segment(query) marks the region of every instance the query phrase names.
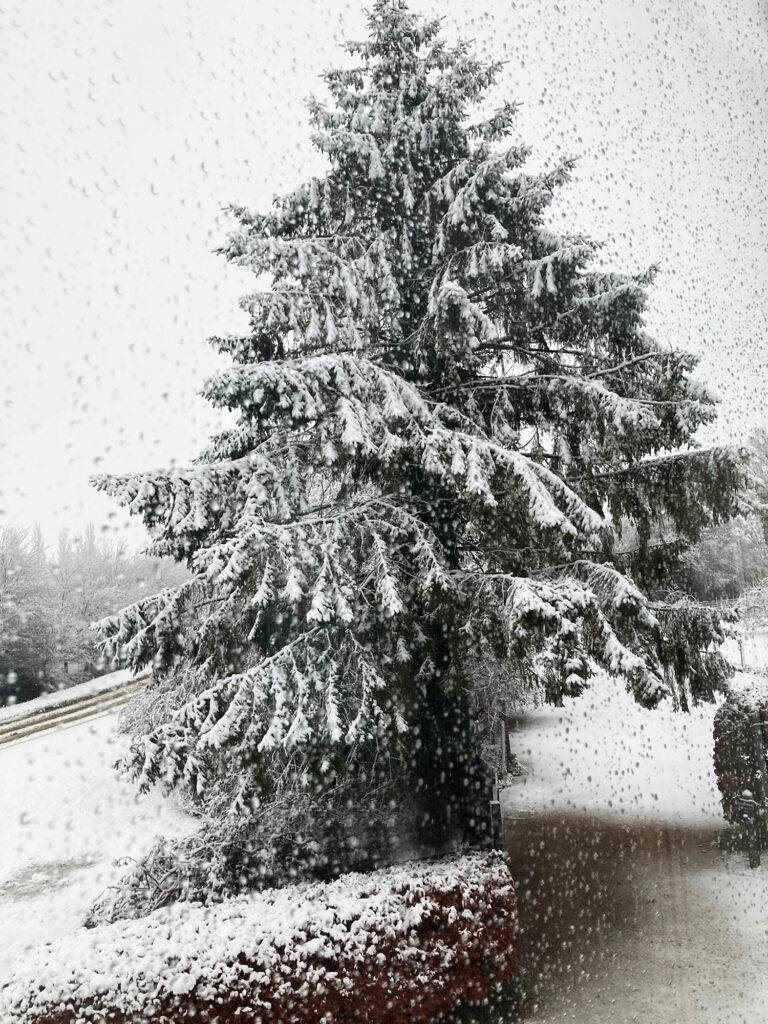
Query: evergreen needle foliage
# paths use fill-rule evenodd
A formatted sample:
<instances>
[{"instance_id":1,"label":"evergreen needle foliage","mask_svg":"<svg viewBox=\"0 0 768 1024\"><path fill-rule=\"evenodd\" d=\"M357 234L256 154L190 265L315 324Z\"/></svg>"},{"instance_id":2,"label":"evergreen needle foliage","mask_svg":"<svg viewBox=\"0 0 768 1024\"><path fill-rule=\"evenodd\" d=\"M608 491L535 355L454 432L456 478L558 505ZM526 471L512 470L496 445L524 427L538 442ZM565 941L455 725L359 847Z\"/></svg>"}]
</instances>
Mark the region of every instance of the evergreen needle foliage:
<instances>
[{"instance_id":1,"label":"evergreen needle foliage","mask_svg":"<svg viewBox=\"0 0 768 1024\"><path fill-rule=\"evenodd\" d=\"M98 478L96 484L144 520L154 539L152 552L186 561L192 578L99 624L104 650L155 670L152 728L134 744L129 766L143 789L157 782L193 793L211 815L232 811L252 829L297 788L308 803L303 833L316 837L338 808L389 807L393 790L428 846L472 833L477 774L469 685L480 655L507 666L510 677L542 681L552 699L580 691L597 665L624 679L641 702L654 706L667 691L659 619L638 575L660 522L685 546L706 526L731 515L742 472L740 454L724 448L697 449L693 432L714 417L713 398L690 377L697 360L648 337L643 318L651 272L635 276L594 270L595 243L547 229L546 210L573 169L568 159L542 174L527 170L529 150L510 141L516 109L509 103L485 120L471 119L501 67L476 58L468 44L446 45L436 21L422 20L397 0L376 0L366 41L349 43L344 67L324 75L328 101L309 101L314 143L327 159L327 173L277 200L266 214L234 207L238 226L222 251L229 261L254 272L257 288L241 301L251 323L242 335L212 339L232 364L207 382L203 393L217 407L238 412L237 424L213 439L193 468ZM620 540L631 526L632 550Z\"/></svg>"}]
</instances>

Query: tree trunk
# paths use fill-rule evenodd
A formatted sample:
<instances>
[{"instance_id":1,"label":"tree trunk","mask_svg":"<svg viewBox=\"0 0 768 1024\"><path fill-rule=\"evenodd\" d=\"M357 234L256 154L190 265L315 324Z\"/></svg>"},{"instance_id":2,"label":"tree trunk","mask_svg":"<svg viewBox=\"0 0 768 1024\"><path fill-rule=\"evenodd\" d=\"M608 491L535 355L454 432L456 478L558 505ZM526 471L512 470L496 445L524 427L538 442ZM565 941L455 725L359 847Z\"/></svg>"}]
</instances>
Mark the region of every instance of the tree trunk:
<instances>
[{"instance_id":1,"label":"tree trunk","mask_svg":"<svg viewBox=\"0 0 768 1024\"><path fill-rule=\"evenodd\" d=\"M493 776L476 752L471 714L466 695L449 677L451 659L447 625L437 622L433 627L435 673L426 685L423 700L418 710L415 731L415 747L413 760L416 813L415 831L420 846L431 852L439 852L454 848L461 844L488 845L491 836L490 804L493 794Z\"/></svg>"}]
</instances>

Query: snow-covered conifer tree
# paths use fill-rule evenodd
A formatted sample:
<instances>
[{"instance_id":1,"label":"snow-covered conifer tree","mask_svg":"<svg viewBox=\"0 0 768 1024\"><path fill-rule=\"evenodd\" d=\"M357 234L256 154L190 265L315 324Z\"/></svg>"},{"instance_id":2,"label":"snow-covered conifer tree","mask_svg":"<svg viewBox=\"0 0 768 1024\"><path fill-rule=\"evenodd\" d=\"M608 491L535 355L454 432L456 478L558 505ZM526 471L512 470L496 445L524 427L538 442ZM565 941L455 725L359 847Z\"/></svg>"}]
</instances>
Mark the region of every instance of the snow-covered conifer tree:
<instances>
[{"instance_id":1,"label":"snow-covered conifer tree","mask_svg":"<svg viewBox=\"0 0 768 1024\"><path fill-rule=\"evenodd\" d=\"M547 228L547 208L572 171L568 160L541 174L528 170L529 150L510 141L516 108L507 104L483 121L474 114L500 68L440 39L438 22L415 17L399 0L375 0L366 41L348 44L345 67L326 73L327 99L310 101L314 143L327 159L327 172L275 201L268 213L233 208L238 225L222 252L230 262L253 271L256 289L241 302L250 322L243 334L212 339L232 363L204 385L208 401L239 416L189 468L99 478L96 484L144 520L154 539L152 552L186 561L192 578L99 624L106 651L154 669L153 727L133 745L130 766L140 786L182 787L252 821L287 793L301 791L322 819L335 800L393 791L431 842L471 826L474 742L467 686L478 651L506 662L511 674L543 682L551 696L579 692L597 665L625 681L640 701L652 706L665 694L657 610L639 584L656 522L665 521L686 544L706 525L731 514L741 469L737 453L693 446L694 431L713 417L713 399L690 375L696 359L650 337L643 326L649 273L634 276L593 269L594 243ZM623 528L631 526L634 545L620 542Z\"/></svg>"}]
</instances>

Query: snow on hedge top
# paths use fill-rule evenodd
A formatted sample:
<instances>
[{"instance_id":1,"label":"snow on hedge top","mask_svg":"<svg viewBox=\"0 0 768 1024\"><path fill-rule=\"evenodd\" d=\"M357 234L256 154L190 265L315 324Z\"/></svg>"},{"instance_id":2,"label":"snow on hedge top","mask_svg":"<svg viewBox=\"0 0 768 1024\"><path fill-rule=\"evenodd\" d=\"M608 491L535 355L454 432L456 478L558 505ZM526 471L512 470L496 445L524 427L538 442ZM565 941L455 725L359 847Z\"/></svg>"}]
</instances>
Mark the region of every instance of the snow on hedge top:
<instances>
[{"instance_id":1,"label":"snow on hedge top","mask_svg":"<svg viewBox=\"0 0 768 1024\"><path fill-rule=\"evenodd\" d=\"M0 990L0 1017L3 1021L35 1019L38 1013L74 1005L93 1008L103 1002L127 1015L142 1015L155 1000L195 992L196 999L211 1000L243 987L258 988L289 958L294 968L306 965L319 981L319 970L312 969L321 956L336 962L342 949L346 957L360 963L384 955L376 950L377 941L398 941L398 955L418 960L423 951L409 939L409 931L433 911L441 893L458 891L462 896L453 916L473 917L472 907L511 891L513 883L501 856L472 854L434 864L414 862L365 874L349 874L331 882L300 885L232 898L215 906L178 902L143 919L100 926L42 946L17 961L12 981ZM455 952L445 947L446 968Z\"/></svg>"}]
</instances>

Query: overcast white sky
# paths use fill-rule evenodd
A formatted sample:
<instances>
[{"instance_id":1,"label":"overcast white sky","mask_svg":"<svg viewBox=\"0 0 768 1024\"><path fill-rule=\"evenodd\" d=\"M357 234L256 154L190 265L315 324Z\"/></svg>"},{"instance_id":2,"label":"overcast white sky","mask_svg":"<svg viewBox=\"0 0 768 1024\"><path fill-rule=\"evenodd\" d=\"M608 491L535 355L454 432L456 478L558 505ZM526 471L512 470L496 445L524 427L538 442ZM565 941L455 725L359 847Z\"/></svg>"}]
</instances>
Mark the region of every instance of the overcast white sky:
<instances>
[{"instance_id":1,"label":"overcast white sky","mask_svg":"<svg viewBox=\"0 0 768 1024\"><path fill-rule=\"evenodd\" d=\"M227 232L221 208L231 200L259 207L322 166L310 146L302 100L334 58L338 40L363 34L363 5L332 0L25 0L0 12L0 128L1 318L0 507L7 522L40 523L50 537L59 527L81 528L89 519L106 528L125 531L126 516L87 484L90 472L151 468L190 461L219 422L196 392L216 362L204 339L243 326L236 299L248 288L248 278L211 253ZM768 376L768 0L413 0L417 10L445 15L445 34L473 37L482 54L507 60L496 97L521 101L520 137L533 146L538 167L562 152L580 156L579 170L558 212L560 223L606 242L606 259L626 270L660 262L663 272L654 292L651 326L657 336L701 354L700 375L722 395L721 438L738 438L765 418Z\"/></svg>"}]
</instances>

